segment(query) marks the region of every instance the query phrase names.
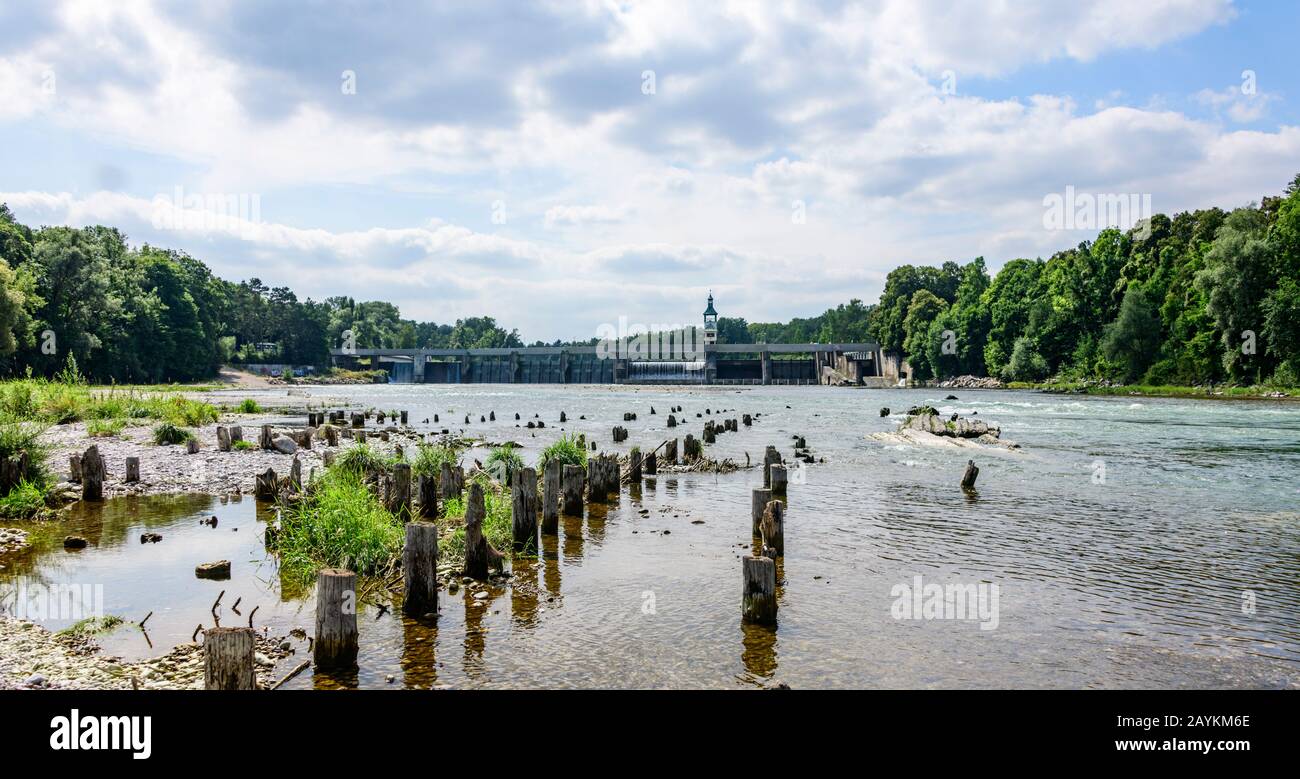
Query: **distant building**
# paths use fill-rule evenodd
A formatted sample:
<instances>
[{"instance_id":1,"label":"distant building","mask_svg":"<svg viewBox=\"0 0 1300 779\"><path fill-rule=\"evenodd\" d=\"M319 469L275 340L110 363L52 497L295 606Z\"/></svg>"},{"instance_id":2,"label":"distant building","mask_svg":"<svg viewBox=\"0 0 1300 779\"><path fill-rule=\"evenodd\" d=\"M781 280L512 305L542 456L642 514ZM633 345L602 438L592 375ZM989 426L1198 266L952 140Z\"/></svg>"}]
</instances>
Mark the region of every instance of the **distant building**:
<instances>
[{"instance_id":1,"label":"distant building","mask_svg":"<svg viewBox=\"0 0 1300 779\"><path fill-rule=\"evenodd\" d=\"M704 312L704 343L707 345L712 345L717 343L717 322L718 316L713 304L713 297L710 291L707 307Z\"/></svg>"}]
</instances>

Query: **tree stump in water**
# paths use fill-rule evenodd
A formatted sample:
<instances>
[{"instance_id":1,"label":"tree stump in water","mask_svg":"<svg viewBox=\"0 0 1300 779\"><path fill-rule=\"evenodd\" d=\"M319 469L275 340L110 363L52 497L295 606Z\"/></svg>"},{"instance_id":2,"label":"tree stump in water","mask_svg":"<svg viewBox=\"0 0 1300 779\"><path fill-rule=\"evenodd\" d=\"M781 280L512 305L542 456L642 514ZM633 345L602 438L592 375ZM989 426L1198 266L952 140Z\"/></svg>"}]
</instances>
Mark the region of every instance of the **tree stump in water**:
<instances>
[{"instance_id":1,"label":"tree stump in water","mask_svg":"<svg viewBox=\"0 0 1300 779\"><path fill-rule=\"evenodd\" d=\"M431 522L415 521L407 524L402 560L404 580L404 597L403 610L407 615L418 616L437 612L438 592L437 569L437 526Z\"/></svg>"},{"instance_id":2,"label":"tree stump in water","mask_svg":"<svg viewBox=\"0 0 1300 779\"><path fill-rule=\"evenodd\" d=\"M318 574L316 601L316 613L315 634L313 645L313 660L316 667L321 669L348 668L355 667L358 650L358 635L356 605L356 574L342 569L322 569Z\"/></svg>"},{"instance_id":3,"label":"tree stump in water","mask_svg":"<svg viewBox=\"0 0 1300 779\"><path fill-rule=\"evenodd\" d=\"M82 500L99 501L103 498L102 488L106 473L105 463L96 446L92 444L83 454L81 458L82 484Z\"/></svg>"},{"instance_id":4,"label":"tree stump in water","mask_svg":"<svg viewBox=\"0 0 1300 779\"><path fill-rule=\"evenodd\" d=\"M563 509L564 514L572 516L582 516L583 512L584 474L583 468L578 465L565 464L562 473Z\"/></svg>"},{"instance_id":5,"label":"tree stump in water","mask_svg":"<svg viewBox=\"0 0 1300 779\"><path fill-rule=\"evenodd\" d=\"M402 521L409 521L411 514L410 510L411 494L411 467L409 463L400 462L393 466L393 477L392 486L388 496L387 509Z\"/></svg>"},{"instance_id":6,"label":"tree stump in water","mask_svg":"<svg viewBox=\"0 0 1300 779\"><path fill-rule=\"evenodd\" d=\"M354 412L351 416L351 427L355 429L364 427L365 423L365 417L363 414Z\"/></svg>"},{"instance_id":7,"label":"tree stump in water","mask_svg":"<svg viewBox=\"0 0 1300 779\"><path fill-rule=\"evenodd\" d=\"M712 421L710 421L705 424L702 435L703 444L714 444L716 441L716 433L714 425Z\"/></svg>"},{"instance_id":8,"label":"tree stump in water","mask_svg":"<svg viewBox=\"0 0 1300 779\"><path fill-rule=\"evenodd\" d=\"M536 554L538 526L537 517L537 480L536 471L530 467L523 467L515 474L512 484L512 516L513 548L516 553Z\"/></svg>"},{"instance_id":9,"label":"tree stump in water","mask_svg":"<svg viewBox=\"0 0 1300 779\"><path fill-rule=\"evenodd\" d=\"M675 428L677 425L677 421L674 415L670 414L667 419L667 424L665 425L669 428Z\"/></svg>"},{"instance_id":10,"label":"tree stump in water","mask_svg":"<svg viewBox=\"0 0 1300 779\"><path fill-rule=\"evenodd\" d=\"M756 487L752 489L751 502L752 533L755 537L761 534L761 523L767 504L772 500L772 493L770 489Z\"/></svg>"},{"instance_id":11,"label":"tree stump in water","mask_svg":"<svg viewBox=\"0 0 1300 779\"><path fill-rule=\"evenodd\" d=\"M403 426L408 424L408 411L404 410L400 412L400 422Z\"/></svg>"},{"instance_id":12,"label":"tree stump in water","mask_svg":"<svg viewBox=\"0 0 1300 779\"><path fill-rule=\"evenodd\" d=\"M765 487L771 487L771 479L770 466L773 464L781 464L781 458L775 446L767 445L765 452L763 468L764 484Z\"/></svg>"},{"instance_id":13,"label":"tree stump in water","mask_svg":"<svg viewBox=\"0 0 1300 779\"><path fill-rule=\"evenodd\" d=\"M586 480L589 502L603 502L606 497L601 476L601 464L598 458L589 458L587 463L586 476Z\"/></svg>"},{"instance_id":14,"label":"tree stump in water","mask_svg":"<svg viewBox=\"0 0 1300 779\"><path fill-rule=\"evenodd\" d=\"M274 500L278 491L277 476L274 469L269 468L265 471L256 477L255 488L255 498L262 500Z\"/></svg>"},{"instance_id":15,"label":"tree stump in water","mask_svg":"<svg viewBox=\"0 0 1300 779\"><path fill-rule=\"evenodd\" d=\"M695 439L690 433L684 439L684 458L687 463L700 459L701 454L701 446L699 441Z\"/></svg>"},{"instance_id":16,"label":"tree stump in water","mask_svg":"<svg viewBox=\"0 0 1300 779\"><path fill-rule=\"evenodd\" d=\"M634 447L630 454L629 465L629 480L632 482L640 482L642 477L642 455L639 447Z\"/></svg>"},{"instance_id":17,"label":"tree stump in water","mask_svg":"<svg viewBox=\"0 0 1300 779\"><path fill-rule=\"evenodd\" d=\"M463 574L477 580L485 580L488 576L489 566L501 570L503 555L492 547L483 532L483 523L486 512L482 488L477 482L471 482L466 500L465 521L465 562Z\"/></svg>"},{"instance_id":18,"label":"tree stump in water","mask_svg":"<svg viewBox=\"0 0 1300 779\"><path fill-rule=\"evenodd\" d=\"M257 689L255 670L255 634L253 629L248 627L216 627L205 630L203 639L204 661L204 685L206 690L250 690Z\"/></svg>"},{"instance_id":19,"label":"tree stump in water","mask_svg":"<svg viewBox=\"0 0 1300 779\"><path fill-rule=\"evenodd\" d=\"M760 525L763 548L775 550L776 556L783 556L784 550L784 506L779 500L771 500L766 505Z\"/></svg>"},{"instance_id":20,"label":"tree stump in water","mask_svg":"<svg viewBox=\"0 0 1300 779\"><path fill-rule=\"evenodd\" d=\"M553 458L544 469L541 531L546 534L555 535L558 531L558 523L560 496L561 472L561 463Z\"/></svg>"},{"instance_id":21,"label":"tree stump in water","mask_svg":"<svg viewBox=\"0 0 1300 779\"><path fill-rule=\"evenodd\" d=\"M643 459L643 467L646 475L657 475L657 453L652 452Z\"/></svg>"},{"instance_id":22,"label":"tree stump in water","mask_svg":"<svg viewBox=\"0 0 1300 779\"><path fill-rule=\"evenodd\" d=\"M437 481L433 476L423 474L418 477L419 512L421 518L435 520L438 515L438 498Z\"/></svg>"},{"instance_id":23,"label":"tree stump in water","mask_svg":"<svg viewBox=\"0 0 1300 779\"><path fill-rule=\"evenodd\" d=\"M217 445L220 452L227 452L231 451L231 442L229 429L224 426L218 426L216 430Z\"/></svg>"},{"instance_id":24,"label":"tree stump in water","mask_svg":"<svg viewBox=\"0 0 1300 779\"><path fill-rule=\"evenodd\" d=\"M787 494L787 471L785 466L774 463L768 466L768 470L770 478L770 486L771 490L774 495L783 495Z\"/></svg>"},{"instance_id":25,"label":"tree stump in water","mask_svg":"<svg viewBox=\"0 0 1300 779\"><path fill-rule=\"evenodd\" d=\"M965 490L970 490L974 489L975 483L979 473L979 468L974 464L973 460L968 460L967 466L961 481L961 487Z\"/></svg>"},{"instance_id":26,"label":"tree stump in water","mask_svg":"<svg viewBox=\"0 0 1300 779\"><path fill-rule=\"evenodd\" d=\"M134 483L139 481L140 477L140 461L139 457L127 457L125 461L125 474L124 481L128 483Z\"/></svg>"},{"instance_id":27,"label":"tree stump in water","mask_svg":"<svg viewBox=\"0 0 1300 779\"><path fill-rule=\"evenodd\" d=\"M458 499L462 497L464 476L463 468L459 466L453 466L445 462L441 464L439 492L445 500Z\"/></svg>"},{"instance_id":28,"label":"tree stump in water","mask_svg":"<svg viewBox=\"0 0 1300 779\"><path fill-rule=\"evenodd\" d=\"M664 447L664 458L667 463L671 465L676 465L678 461L678 439L675 438L668 441Z\"/></svg>"},{"instance_id":29,"label":"tree stump in water","mask_svg":"<svg viewBox=\"0 0 1300 779\"><path fill-rule=\"evenodd\" d=\"M764 557L745 556L742 561L743 588L742 607L743 621L759 624L774 624L776 620L777 604L775 591L776 581L776 568L774 560Z\"/></svg>"}]
</instances>

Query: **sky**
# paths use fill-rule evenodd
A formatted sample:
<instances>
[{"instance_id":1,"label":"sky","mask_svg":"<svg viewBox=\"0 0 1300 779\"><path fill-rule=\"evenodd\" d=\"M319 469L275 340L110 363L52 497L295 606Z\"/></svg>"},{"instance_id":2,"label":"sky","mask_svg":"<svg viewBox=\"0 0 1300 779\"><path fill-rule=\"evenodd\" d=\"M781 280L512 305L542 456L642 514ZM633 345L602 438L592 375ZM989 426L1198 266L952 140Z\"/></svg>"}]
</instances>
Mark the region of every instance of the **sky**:
<instances>
[{"instance_id":1,"label":"sky","mask_svg":"<svg viewBox=\"0 0 1300 779\"><path fill-rule=\"evenodd\" d=\"M1300 3L1215 0L1106 0L1030 3L919 0L742 2L345 2L0 0L0 198L27 225L116 225L131 241L187 251L228 280L254 279L318 300L335 295L395 302L407 318L443 323L486 314L531 340L588 339L604 324L697 324L711 290L719 313L763 323L813 315L853 298L875 302L892 267L984 257L992 272L1016 257L1044 257L1092 238L1107 219L1051 220L1053 197L1125 198L1164 214L1208 206L1238 207L1278 193L1300 172Z\"/></svg>"}]
</instances>

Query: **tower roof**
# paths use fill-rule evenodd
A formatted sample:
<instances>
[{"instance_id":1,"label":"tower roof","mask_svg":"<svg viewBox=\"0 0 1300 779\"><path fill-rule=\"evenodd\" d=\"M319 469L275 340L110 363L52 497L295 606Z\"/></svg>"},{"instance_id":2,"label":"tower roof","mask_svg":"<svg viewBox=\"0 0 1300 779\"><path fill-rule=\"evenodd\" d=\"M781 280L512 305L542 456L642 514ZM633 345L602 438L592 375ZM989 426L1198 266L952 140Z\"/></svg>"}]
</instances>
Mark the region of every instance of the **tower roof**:
<instances>
[{"instance_id":1,"label":"tower roof","mask_svg":"<svg viewBox=\"0 0 1300 779\"><path fill-rule=\"evenodd\" d=\"M717 316L717 313L714 308L713 301L713 297L711 292L708 297L708 303L707 307L704 312L704 316Z\"/></svg>"}]
</instances>

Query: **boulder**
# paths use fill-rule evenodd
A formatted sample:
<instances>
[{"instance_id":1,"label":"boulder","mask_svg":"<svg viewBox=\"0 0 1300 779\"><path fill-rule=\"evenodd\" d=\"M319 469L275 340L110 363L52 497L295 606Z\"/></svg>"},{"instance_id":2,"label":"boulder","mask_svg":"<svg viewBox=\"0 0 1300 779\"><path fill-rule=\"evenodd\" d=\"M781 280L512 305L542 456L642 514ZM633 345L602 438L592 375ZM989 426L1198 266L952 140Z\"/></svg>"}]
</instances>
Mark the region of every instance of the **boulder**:
<instances>
[{"instance_id":1,"label":"boulder","mask_svg":"<svg viewBox=\"0 0 1300 779\"><path fill-rule=\"evenodd\" d=\"M204 563L196 566L195 573L196 577L207 579L225 580L230 578L231 568L231 564L229 560L220 560L215 562Z\"/></svg>"},{"instance_id":2,"label":"boulder","mask_svg":"<svg viewBox=\"0 0 1300 779\"><path fill-rule=\"evenodd\" d=\"M274 450L284 454L292 454L296 453L298 449L298 444L291 438L283 435L272 438L271 445Z\"/></svg>"}]
</instances>

